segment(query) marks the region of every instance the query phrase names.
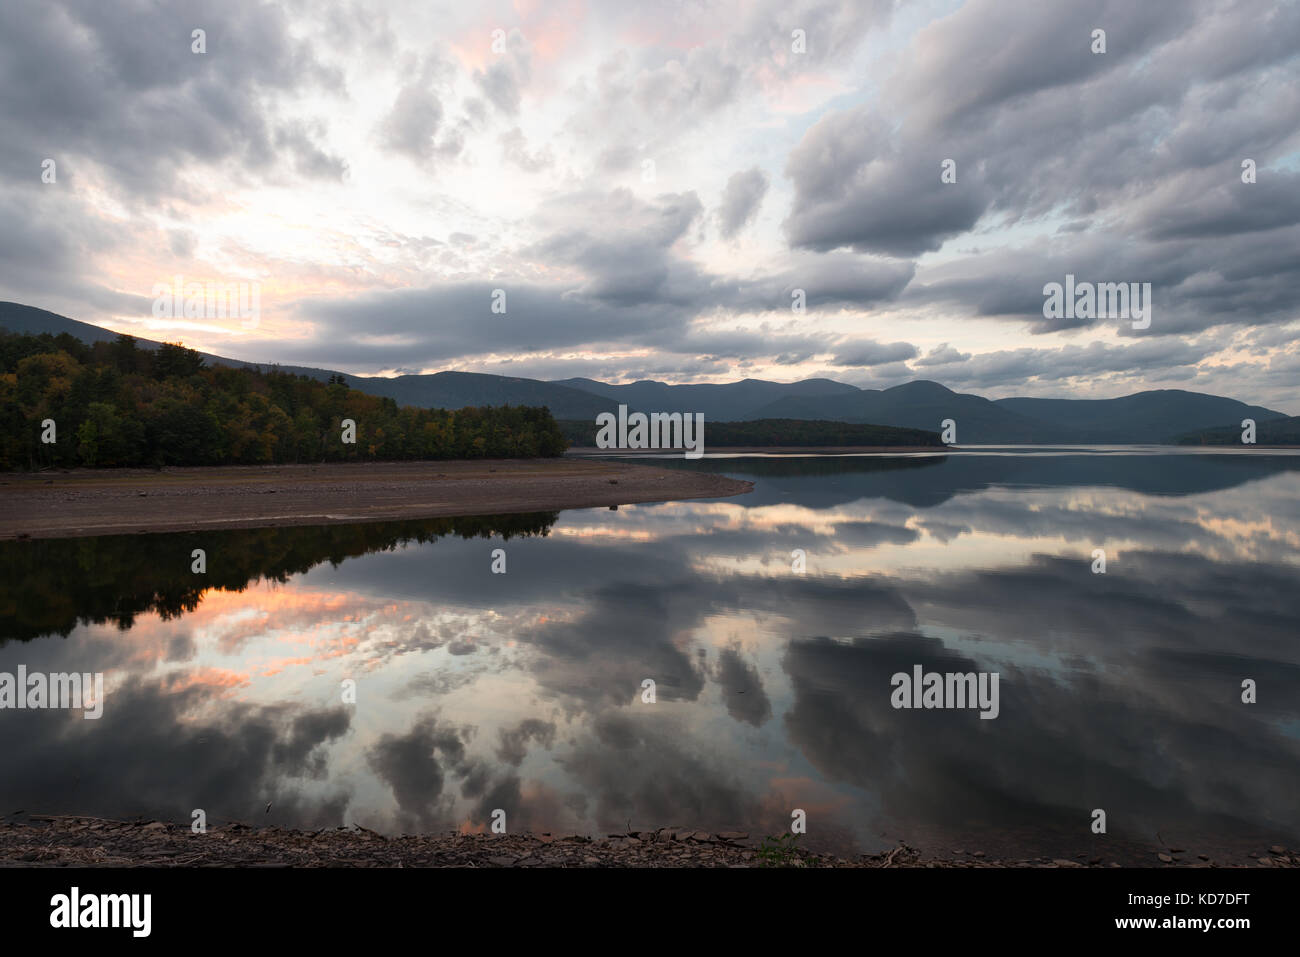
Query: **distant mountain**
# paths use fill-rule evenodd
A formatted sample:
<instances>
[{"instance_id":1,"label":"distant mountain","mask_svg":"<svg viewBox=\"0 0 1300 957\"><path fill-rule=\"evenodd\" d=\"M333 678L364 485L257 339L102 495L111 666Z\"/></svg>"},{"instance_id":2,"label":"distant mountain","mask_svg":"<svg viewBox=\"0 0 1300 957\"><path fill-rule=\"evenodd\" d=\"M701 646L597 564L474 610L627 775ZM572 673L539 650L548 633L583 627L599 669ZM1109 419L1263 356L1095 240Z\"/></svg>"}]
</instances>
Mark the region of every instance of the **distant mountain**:
<instances>
[{"instance_id":1,"label":"distant mountain","mask_svg":"<svg viewBox=\"0 0 1300 957\"><path fill-rule=\"evenodd\" d=\"M1284 413L1226 398L1181 390L1156 390L1108 400L1081 400L1014 398L995 400L996 405L1025 417L1052 424L1074 433L1078 442L1093 444L1157 444L1173 441L1176 436L1214 424L1239 422L1246 417L1261 422L1286 418Z\"/></svg>"},{"instance_id":2,"label":"distant mountain","mask_svg":"<svg viewBox=\"0 0 1300 957\"><path fill-rule=\"evenodd\" d=\"M1179 390L1155 390L1107 400L1013 398L990 400L975 395L956 393L936 382L920 380L884 390L865 390L826 396L789 396L753 410L745 418L823 419L940 431L943 418L955 420L957 444L1160 444L1174 441L1175 437L1213 423L1238 422L1248 417L1260 423L1287 418L1284 413L1218 396Z\"/></svg>"},{"instance_id":3,"label":"distant mountain","mask_svg":"<svg viewBox=\"0 0 1300 957\"><path fill-rule=\"evenodd\" d=\"M394 378L345 376L349 385L367 393L391 397L400 405L449 408L458 408L466 406L513 405L547 406L556 418L594 420L596 415L617 406L616 402L595 396L587 392L537 380L474 373L448 371L432 374L399 376Z\"/></svg>"},{"instance_id":4,"label":"distant mountain","mask_svg":"<svg viewBox=\"0 0 1300 957\"><path fill-rule=\"evenodd\" d=\"M1300 417L1286 417L1262 421L1255 415L1257 424L1256 431L1256 445L1300 446ZM1241 446L1242 429L1239 418L1236 424L1218 428L1195 430L1177 437L1176 444L1189 445Z\"/></svg>"},{"instance_id":5,"label":"distant mountain","mask_svg":"<svg viewBox=\"0 0 1300 957\"><path fill-rule=\"evenodd\" d=\"M1179 390L1150 391L1108 400L1012 398L994 400L953 391L936 382L921 380L882 390L867 390L821 377L787 384L749 378L735 383L675 385L649 380L619 386L581 377L552 382L458 371L388 378L343 374L349 385L364 392L393 398L398 404L452 409L472 405L546 405L557 419L587 419L625 403L632 411L701 412L708 422L745 422L764 419L818 420L939 431L943 419L955 419L957 444L1159 444L1205 434L1252 417L1260 424L1260 444L1265 444L1265 424L1287 418L1285 413L1216 396ZM17 332L66 332L86 342L111 341L117 333L40 309L11 302L0 302L0 327ZM241 361L204 353L209 363L280 370L326 381L336 370ZM158 342L140 339L143 348L157 348Z\"/></svg>"},{"instance_id":6,"label":"distant mountain","mask_svg":"<svg viewBox=\"0 0 1300 957\"><path fill-rule=\"evenodd\" d=\"M627 405L632 409L672 412L703 413L707 421L739 421L763 418L754 412L767 404L788 396L809 397L826 397L859 393L857 387L822 378L805 380L793 383L781 383L755 379L747 379L734 383L673 385L647 379L626 385L613 385L585 378L557 380L552 384L580 390Z\"/></svg>"},{"instance_id":7,"label":"distant mountain","mask_svg":"<svg viewBox=\"0 0 1300 957\"><path fill-rule=\"evenodd\" d=\"M91 324L78 321L38 308L8 301L0 301L0 327L14 333L38 335L44 333L55 335L67 333L87 343L102 341L112 342L117 337L116 333Z\"/></svg>"},{"instance_id":8,"label":"distant mountain","mask_svg":"<svg viewBox=\"0 0 1300 957\"><path fill-rule=\"evenodd\" d=\"M859 390L854 393L822 397L795 397L780 399L755 411L757 418L814 418L940 431L943 420L952 418L956 424L956 444L1008 443L1013 444L1057 443L1071 441L1059 426L1017 414L979 396L957 393L935 382L922 380L883 390Z\"/></svg>"}]
</instances>

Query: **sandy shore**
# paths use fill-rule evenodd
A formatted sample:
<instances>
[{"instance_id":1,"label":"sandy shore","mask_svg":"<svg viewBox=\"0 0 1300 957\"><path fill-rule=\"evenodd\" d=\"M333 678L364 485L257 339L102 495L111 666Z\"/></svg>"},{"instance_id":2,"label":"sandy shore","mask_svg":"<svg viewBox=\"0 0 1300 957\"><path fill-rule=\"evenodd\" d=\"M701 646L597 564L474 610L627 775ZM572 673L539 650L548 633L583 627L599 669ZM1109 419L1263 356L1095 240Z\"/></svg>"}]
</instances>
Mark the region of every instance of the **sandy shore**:
<instances>
[{"instance_id":1,"label":"sandy shore","mask_svg":"<svg viewBox=\"0 0 1300 957\"><path fill-rule=\"evenodd\" d=\"M902 844L886 852L849 859L810 852L798 847L774 853L759 836L740 832L713 832L680 827L592 836L539 833L516 835L454 834L388 837L363 828L335 828L306 831L225 822L196 835L188 825L165 822L119 821L91 817L30 815L25 821L0 823L0 867L255 867L852 867L975 868L998 867L1073 868L1122 866L1116 861L1097 857L1076 859L996 859L977 851L933 854ZM1151 851L1138 866L1195 867L1292 867L1300 865L1296 852L1275 844L1237 862L1214 862L1204 855Z\"/></svg>"},{"instance_id":2,"label":"sandy shore","mask_svg":"<svg viewBox=\"0 0 1300 957\"><path fill-rule=\"evenodd\" d=\"M709 474L634 464L563 459L453 461L269 466L59 471L38 473L7 473L0 477L0 539L72 537L115 534L351 522L546 511L737 495L751 490L753 484Z\"/></svg>"}]
</instances>

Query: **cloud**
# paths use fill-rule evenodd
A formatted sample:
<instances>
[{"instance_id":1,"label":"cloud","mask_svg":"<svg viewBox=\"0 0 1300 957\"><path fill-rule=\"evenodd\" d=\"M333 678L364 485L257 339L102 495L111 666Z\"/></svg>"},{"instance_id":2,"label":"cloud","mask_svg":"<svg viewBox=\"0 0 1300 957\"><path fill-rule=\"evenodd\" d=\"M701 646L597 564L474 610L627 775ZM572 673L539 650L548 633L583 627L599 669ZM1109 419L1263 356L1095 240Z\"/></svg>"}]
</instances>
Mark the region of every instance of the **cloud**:
<instances>
[{"instance_id":1,"label":"cloud","mask_svg":"<svg viewBox=\"0 0 1300 957\"><path fill-rule=\"evenodd\" d=\"M336 787L312 797L299 791L301 780L328 779L327 746L347 732L351 721L344 710L313 711L297 707L222 703L219 722L200 717L220 693L216 687L196 682L166 688L164 682L132 676L106 696L105 716L98 722L79 722L71 727L41 711L15 712L4 724L4 749L9 769L0 788L4 800L15 807L38 807L85 814L88 806L77 802L92 802L98 813L115 817L189 818L190 808L204 808L211 825L226 820L247 820L269 800L276 809L275 821L291 820L300 827L340 826L350 796ZM50 807L53 794L66 804ZM62 755L59 761L48 760L51 753Z\"/></svg>"},{"instance_id":2,"label":"cloud","mask_svg":"<svg viewBox=\"0 0 1300 957\"><path fill-rule=\"evenodd\" d=\"M833 359L836 366L875 366L887 363L905 361L916 357L918 353L916 347L909 343L900 342L887 344L869 341L865 342L853 342L849 350Z\"/></svg>"},{"instance_id":3,"label":"cloud","mask_svg":"<svg viewBox=\"0 0 1300 957\"><path fill-rule=\"evenodd\" d=\"M962 353L952 347L946 342L931 349L922 357L916 359L915 364L919 367L963 362L972 356L968 353Z\"/></svg>"},{"instance_id":4,"label":"cloud","mask_svg":"<svg viewBox=\"0 0 1300 957\"><path fill-rule=\"evenodd\" d=\"M896 151L890 147L885 123L863 108L828 115L813 126L790 155L785 172L794 182L795 196L785 227L791 246L823 251L845 248L894 256L909 256L940 248L944 239L972 229L989 204L989 194L980 181L958 163L958 185L940 182L940 163L951 156L938 144Z\"/></svg>"},{"instance_id":5,"label":"cloud","mask_svg":"<svg viewBox=\"0 0 1300 957\"><path fill-rule=\"evenodd\" d=\"M1113 345L1097 341L1084 345L1071 344L1056 348L1004 350L974 355L952 353L951 348L917 361L917 365L938 369L933 374L941 377L951 388L983 389L1009 382L1030 382L1047 383L1075 379L1088 380L1114 373L1176 369L1192 366L1218 351L1219 345L1210 342L1194 343L1168 338L1125 345Z\"/></svg>"},{"instance_id":6,"label":"cloud","mask_svg":"<svg viewBox=\"0 0 1300 957\"><path fill-rule=\"evenodd\" d=\"M443 118L443 109L438 97L418 83L411 83L400 91L383 125L383 140L386 145L416 160L426 160L432 157L435 151L434 140Z\"/></svg>"},{"instance_id":7,"label":"cloud","mask_svg":"<svg viewBox=\"0 0 1300 957\"><path fill-rule=\"evenodd\" d=\"M296 164L300 173L334 178L342 164L321 145L321 129L297 119L283 120L264 111L266 98L307 88L336 88L340 77L315 58L311 44L292 37L288 16L274 5L239 0L213 8L196 2L159 7L68 2L20 2L0 11L0 89L29 93L0 99L0 176L15 181L38 182L40 157L101 167L117 188L138 198L156 197L162 191L188 191L181 181L197 168L234 164L247 174L275 175L278 149L307 160ZM191 51L191 31L201 22L208 33L208 53Z\"/></svg>"},{"instance_id":8,"label":"cloud","mask_svg":"<svg viewBox=\"0 0 1300 957\"><path fill-rule=\"evenodd\" d=\"M548 749L553 746L556 732L556 724L538 719L527 719L510 729L502 728L499 733L500 743L496 753L499 759L516 767L520 765L527 754L527 746L531 740Z\"/></svg>"},{"instance_id":9,"label":"cloud","mask_svg":"<svg viewBox=\"0 0 1300 957\"><path fill-rule=\"evenodd\" d=\"M519 113L522 95L531 73L531 47L519 29L514 28L502 40L502 50L493 50L494 59L486 69L474 71L474 81L487 100L505 115L514 116Z\"/></svg>"},{"instance_id":10,"label":"cloud","mask_svg":"<svg viewBox=\"0 0 1300 957\"><path fill-rule=\"evenodd\" d=\"M0 9L0 246L0 296L152 337L177 338L216 354L367 372L437 368L691 380L848 374L882 385L931 369L950 384L1005 390L1035 364L1050 371L1032 380L1114 391L1185 384L1279 405L1288 393L1287 360L1300 307L1300 70L1300 8L1295 3L1193 0L1172 10L1114 0L1039 5L973 0L896 17L892 1L815 0L695 3L668 20L646 9L603 7L573 13L526 5L489 28L468 12L409 2L375 14L338 0L302 19L258 0L109 7L80 0L19 0ZM149 287L177 273L262 282L263 319L256 331L151 323ZM1145 331L1118 320L1045 319L1041 287L1070 273L1087 282L1151 282L1155 315ZM1118 368L1125 344L1163 338L1184 342L1184 351L1150 348L1153 365ZM509 319L484 311L496 288L509 292ZM194 26L207 30L207 53L190 52ZM40 182L43 159L57 161L58 183ZM1091 52L1095 28L1107 30L1106 53ZM1255 161L1256 183L1241 182L1242 160ZM795 27L806 32L806 52L790 48ZM1078 353L1083 335L1107 348Z\"/></svg>"},{"instance_id":11,"label":"cloud","mask_svg":"<svg viewBox=\"0 0 1300 957\"><path fill-rule=\"evenodd\" d=\"M532 153L528 149L526 140L520 128L516 127L501 136L502 154L505 160L527 172L538 172L552 166L555 160L549 145Z\"/></svg>"},{"instance_id":12,"label":"cloud","mask_svg":"<svg viewBox=\"0 0 1300 957\"><path fill-rule=\"evenodd\" d=\"M722 236L728 239L734 238L756 215L769 185L768 176L756 167L749 170L733 174L728 180L717 215Z\"/></svg>"},{"instance_id":13,"label":"cloud","mask_svg":"<svg viewBox=\"0 0 1300 957\"><path fill-rule=\"evenodd\" d=\"M1041 285L1070 273L1100 281L1151 281L1161 310L1151 335L1195 331L1223 323L1260 323L1292 318L1300 301L1293 269L1276 254L1297 240L1297 174L1276 162L1296 148L1300 109L1300 84L1292 67L1297 46L1276 40L1279 34L1300 41L1300 13L1294 5L1277 5L1258 17L1234 2L1187 4L1170 17L1150 7L1106 2L1033 8L976 0L919 31L911 44L918 55L904 59L884 87L891 97L823 115L791 152L786 168L795 194L784 228L793 246L817 250L844 248L902 257L942 250L950 253L943 265L922 266L909 297L923 299L936 288L934 277L963 273L943 298L972 314L1028 320L1036 332L1058 331L1091 322L1051 323L1041 318ZM1001 226L1051 222L1069 215L1049 243L1022 250L994 239L978 252L952 249L956 237L997 234ZM1241 183L1240 161L1250 155L1264 170L1254 186ZM1105 55L1090 52L1091 29L1105 23L1109 44ZM942 183L938 172L945 158L955 161L956 183Z\"/></svg>"},{"instance_id":14,"label":"cloud","mask_svg":"<svg viewBox=\"0 0 1300 957\"><path fill-rule=\"evenodd\" d=\"M390 787L402 815L408 820L426 829L438 823L444 804L442 798L448 774L464 777L471 770L461 729L441 723L436 716L425 716L404 734L386 733L375 743L367 758L371 770Z\"/></svg>"},{"instance_id":15,"label":"cloud","mask_svg":"<svg viewBox=\"0 0 1300 957\"><path fill-rule=\"evenodd\" d=\"M353 368L425 367L463 356L582 348L645 347L686 358L704 356L811 355L829 350L837 336L803 329L733 330L698 322L701 309L731 313L764 312L793 320L792 292L802 288L808 308L865 305L895 298L913 276L912 264L843 254L828 256L798 255L752 278L736 279L710 274L689 258L683 246L705 210L695 193L663 194L646 200L623 188L605 192L591 190L560 196L541 204L532 224L546 235L518 250L512 260L519 273L555 276L547 282L503 276L489 281L442 282L425 288L383 291L342 299L316 299L301 306L317 330L314 338L267 345L288 363L339 365L340 344L345 344ZM387 339L362 342L349 330L371 327L381 316ZM494 316L490 310L494 289L506 291L507 314Z\"/></svg>"},{"instance_id":16,"label":"cloud","mask_svg":"<svg viewBox=\"0 0 1300 957\"><path fill-rule=\"evenodd\" d=\"M715 676L725 700L728 713L737 720L758 727L765 723L772 715L771 703L763 688L762 681L754 665L744 660L736 648L725 648L719 654Z\"/></svg>"}]
</instances>

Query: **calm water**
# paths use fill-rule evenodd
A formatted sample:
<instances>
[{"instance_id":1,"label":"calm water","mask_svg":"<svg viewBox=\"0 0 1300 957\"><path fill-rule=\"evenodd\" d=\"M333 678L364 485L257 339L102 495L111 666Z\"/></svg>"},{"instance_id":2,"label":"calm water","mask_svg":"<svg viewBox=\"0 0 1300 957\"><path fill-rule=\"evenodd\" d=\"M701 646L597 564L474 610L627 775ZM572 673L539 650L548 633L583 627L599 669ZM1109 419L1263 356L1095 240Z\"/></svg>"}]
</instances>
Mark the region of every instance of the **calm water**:
<instances>
[{"instance_id":1,"label":"calm water","mask_svg":"<svg viewBox=\"0 0 1300 957\"><path fill-rule=\"evenodd\" d=\"M675 824L779 834L796 807L807 811L810 846L872 852L901 839L935 850L959 848L1053 856L1156 841L1217 854L1300 835L1300 457L1292 455L980 451L940 457L743 457L655 463L723 472L758 483L741 498L509 517L0 544L0 672L104 672L107 691L101 720L66 711L0 710L0 814L16 811L190 820L192 808L221 819L309 827L357 823L383 832L486 828L493 808L505 809L509 828L591 833ZM890 676L918 664L935 672L997 671L1001 714L985 721L973 710L894 710ZM1107 811L1108 837L1088 833L1093 808ZM206 549L207 575L190 572L192 549ZM1106 549L1107 573L1093 574L1093 548ZM1258 703L1240 701L1245 678L1257 682ZM495 548L506 550L506 574L491 573ZM343 680L356 681L356 705L342 703ZM655 681L656 702L642 702L643 680ZM793 550L806 552L806 572L792 571Z\"/></svg>"}]
</instances>

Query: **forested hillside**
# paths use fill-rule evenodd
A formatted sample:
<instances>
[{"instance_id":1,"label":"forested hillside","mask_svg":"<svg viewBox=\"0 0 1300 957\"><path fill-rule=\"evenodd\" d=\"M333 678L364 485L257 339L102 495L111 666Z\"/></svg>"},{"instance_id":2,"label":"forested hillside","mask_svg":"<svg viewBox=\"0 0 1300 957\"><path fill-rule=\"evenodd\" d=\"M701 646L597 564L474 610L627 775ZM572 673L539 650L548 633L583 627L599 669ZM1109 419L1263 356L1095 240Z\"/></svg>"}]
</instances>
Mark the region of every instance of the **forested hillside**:
<instances>
[{"instance_id":1,"label":"forested hillside","mask_svg":"<svg viewBox=\"0 0 1300 957\"><path fill-rule=\"evenodd\" d=\"M340 380L324 383L300 375L205 365L202 355L181 346L166 344L156 350L142 350L130 336L88 345L72 335L0 334L0 469L282 463L332 461L559 456L567 444L546 408L511 406L451 410L399 407L395 401L350 389ZM355 422L351 443L344 420Z\"/></svg>"},{"instance_id":2,"label":"forested hillside","mask_svg":"<svg viewBox=\"0 0 1300 957\"><path fill-rule=\"evenodd\" d=\"M1300 417L1290 417L1257 422L1255 445L1270 446L1300 446ZM1177 444L1184 445L1205 445L1250 447L1241 442L1243 430L1240 425L1235 424L1216 428L1199 430L1178 437Z\"/></svg>"}]
</instances>

